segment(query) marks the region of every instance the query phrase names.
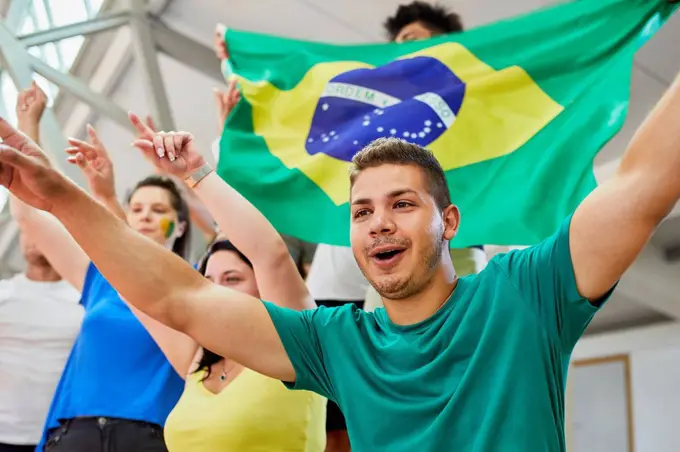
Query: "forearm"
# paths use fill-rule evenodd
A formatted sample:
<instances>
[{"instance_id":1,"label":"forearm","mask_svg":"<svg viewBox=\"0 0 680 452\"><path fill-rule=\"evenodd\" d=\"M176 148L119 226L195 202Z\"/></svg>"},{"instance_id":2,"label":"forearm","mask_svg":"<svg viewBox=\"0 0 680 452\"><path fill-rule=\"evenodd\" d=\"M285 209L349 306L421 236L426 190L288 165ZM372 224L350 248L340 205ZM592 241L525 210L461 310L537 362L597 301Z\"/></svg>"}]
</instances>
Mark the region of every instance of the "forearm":
<instances>
[{"instance_id":1,"label":"forearm","mask_svg":"<svg viewBox=\"0 0 680 452\"><path fill-rule=\"evenodd\" d=\"M212 242L215 238L217 234L216 233L215 222L207 209L199 199L187 187L187 194L186 198L192 223L204 234L207 242Z\"/></svg>"},{"instance_id":2,"label":"forearm","mask_svg":"<svg viewBox=\"0 0 680 452\"><path fill-rule=\"evenodd\" d=\"M635 205L639 207L639 215L649 215L651 220L660 221L670 211L680 198L680 129L678 122L680 115L680 74L638 131L624 155L615 177L630 178L636 187L636 193L630 193L638 199Z\"/></svg>"},{"instance_id":3,"label":"forearm","mask_svg":"<svg viewBox=\"0 0 680 452\"><path fill-rule=\"evenodd\" d=\"M210 283L193 270L191 266L169 251L134 231L74 184L70 184L67 195L55 201L52 212L62 223L101 272L110 284L114 286L125 300L150 316L178 331L184 331L186 327L185 302L188 293L199 291Z\"/></svg>"},{"instance_id":4,"label":"forearm","mask_svg":"<svg viewBox=\"0 0 680 452\"><path fill-rule=\"evenodd\" d=\"M124 221L126 220L126 213L124 209L119 201L115 195L109 196L99 196L93 193L93 197L105 207L118 218Z\"/></svg>"},{"instance_id":5,"label":"forearm","mask_svg":"<svg viewBox=\"0 0 680 452\"><path fill-rule=\"evenodd\" d=\"M28 119L18 118L17 128L30 138L36 143L40 143L39 126L39 121Z\"/></svg>"},{"instance_id":6,"label":"forearm","mask_svg":"<svg viewBox=\"0 0 680 452\"><path fill-rule=\"evenodd\" d=\"M288 250L282 238L267 219L248 201L239 193L225 182L216 173L212 173L206 177L194 188L194 192L206 207L215 220L221 232L229 238L242 253L250 259L254 266L263 265L274 267L279 266L282 259L289 259Z\"/></svg>"},{"instance_id":7,"label":"forearm","mask_svg":"<svg viewBox=\"0 0 680 452\"><path fill-rule=\"evenodd\" d=\"M163 352L167 359L181 378L186 378L188 371L191 367L195 355L198 349L198 344L192 338L185 334L174 330L149 316L132 305L128 303L128 306L156 343Z\"/></svg>"},{"instance_id":8,"label":"forearm","mask_svg":"<svg viewBox=\"0 0 680 452\"><path fill-rule=\"evenodd\" d=\"M204 234L207 242L212 242L216 236L215 223L210 213L197 196L185 183L182 179L174 175L160 171L159 173L171 178L182 192L187 203L191 222Z\"/></svg>"},{"instance_id":9,"label":"forearm","mask_svg":"<svg viewBox=\"0 0 680 452\"><path fill-rule=\"evenodd\" d=\"M194 190L216 220L221 232L252 262L261 298L295 310L312 309L316 306L290 255L283 239L265 217L248 201L213 172L203 179Z\"/></svg>"}]
</instances>

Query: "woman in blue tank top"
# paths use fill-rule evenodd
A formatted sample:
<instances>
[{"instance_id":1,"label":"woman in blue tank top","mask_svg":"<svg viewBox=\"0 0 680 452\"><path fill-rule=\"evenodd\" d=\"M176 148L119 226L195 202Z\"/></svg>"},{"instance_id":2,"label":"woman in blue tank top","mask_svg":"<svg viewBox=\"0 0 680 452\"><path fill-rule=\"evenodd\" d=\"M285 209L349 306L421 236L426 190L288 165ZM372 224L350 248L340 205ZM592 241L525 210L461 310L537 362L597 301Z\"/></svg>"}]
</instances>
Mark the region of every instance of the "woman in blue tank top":
<instances>
[{"instance_id":1,"label":"woman in blue tank top","mask_svg":"<svg viewBox=\"0 0 680 452\"><path fill-rule=\"evenodd\" d=\"M12 213L23 229L34 238L39 248L62 277L82 292L81 302L85 310L83 324L72 350L53 398L38 451L58 452L141 451L166 451L161 427L181 395L184 383L156 343L116 291L106 280L57 219L13 199L11 203ZM132 190L125 211L116 201L110 162L95 161L90 165L81 156L69 159L81 167L90 184L110 180L110 187L98 187L100 193L110 193L110 199L99 199L113 210L134 229L160 245L173 250L182 258L187 258L190 241L189 210L182 194L172 180L165 177L151 176L143 180ZM36 103L44 102L44 95L36 86L21 94L20 101L26 104L23 108L36 108L35 124L19 124L22 130L37 141L37 127L42 109ZM99 142L94 130L87 128L93 145L97 146Z\"/></svg>"},{"instance_id":2,"label":"woman in blue tank top","mask_svg":"<svg viewBox=\"0 0 680 452\"><path fill-rule=\"evenodd\" d=\"M83 323L53 398L38 451L58 452L139 450L165 451L162 429L166 418L178 400L184 384L163 353L130 309L56 220L37 211L27 211L17 216L34 237L41 235L53 244L39 247L64 277L82 292L81 302L85 310ZM127 216L130 226L153 240L166 245L182 256L187 250L189 236L188 210L173 181L152 175L139 183L130 196ZM176 224L171 234L163 225L169 222ZM105 444L115 444L113 449L105 448Z\"/></svg>"}]
</instances>

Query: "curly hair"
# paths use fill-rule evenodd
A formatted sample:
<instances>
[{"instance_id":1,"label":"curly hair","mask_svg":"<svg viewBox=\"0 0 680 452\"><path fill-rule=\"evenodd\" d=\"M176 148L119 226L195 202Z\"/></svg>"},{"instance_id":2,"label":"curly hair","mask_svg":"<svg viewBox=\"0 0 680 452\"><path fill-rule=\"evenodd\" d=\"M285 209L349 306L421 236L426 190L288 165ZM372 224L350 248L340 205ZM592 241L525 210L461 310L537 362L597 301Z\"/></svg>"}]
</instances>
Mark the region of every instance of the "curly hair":
<instances>
[{"instance_id":1,"label":"curly hair","mask_svg":"<svg viewBox=\"0 0 680 452\"><path fill-rule=\"evenodd\" d=\"M395 15L388 18L384 23L384 27L390 40L394 41L402 29L409 24L416 22L420 22L431 31L445 34L449 33L462 32L464 29L459 15L449 11L446 7L439 5L434 5L421 1L415 1L409 4L399 6Z\"/></svg>"}]
</instances>

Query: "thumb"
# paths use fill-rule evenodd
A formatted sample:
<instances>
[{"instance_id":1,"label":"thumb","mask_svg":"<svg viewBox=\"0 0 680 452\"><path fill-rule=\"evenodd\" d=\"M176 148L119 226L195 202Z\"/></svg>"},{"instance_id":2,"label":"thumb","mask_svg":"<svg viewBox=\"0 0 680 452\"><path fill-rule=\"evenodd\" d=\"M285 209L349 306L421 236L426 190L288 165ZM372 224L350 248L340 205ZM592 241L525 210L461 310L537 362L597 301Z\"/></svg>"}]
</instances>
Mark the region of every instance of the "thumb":
<instances>
[{"instance_id":1,"label":"thumb","mask_svg":"<svg viewBox=\"0 0 680 452\"><path fill-rule=\"evenodd\" d=\"M155 166L158 161L159 163L159 158L156 152L154 145L151 141L144 139L140 139L133 141L132 146L140 150L145 158L150 161L154 163Z\"/></svg>"}]
</instances>

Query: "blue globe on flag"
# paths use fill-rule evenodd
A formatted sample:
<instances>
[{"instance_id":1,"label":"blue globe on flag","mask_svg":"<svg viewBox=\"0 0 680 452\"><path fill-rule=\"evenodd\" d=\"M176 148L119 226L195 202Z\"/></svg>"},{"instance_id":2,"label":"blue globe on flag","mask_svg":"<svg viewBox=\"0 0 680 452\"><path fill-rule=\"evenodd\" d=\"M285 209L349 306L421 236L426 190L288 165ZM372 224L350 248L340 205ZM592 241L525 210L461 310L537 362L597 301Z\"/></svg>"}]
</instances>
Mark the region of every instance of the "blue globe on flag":
<instances>
[{"instance_id":1,"label":"blue globe on flag","mask_svg":"<svg viewBox=\"0 0 680 452\"><path fill-rule=\"evenodd\" d=\"M425 147L439 137L453 124L462 104L465 93L465 84L444 64L432 57L418 56L410 59L398 60L374 69L362 68L343 73L330 80L317 104L305 145L307 152L311 155L322 153L341 160L350 161L355 154L370 142L381 137L396 137Z\"/></svg>"}]
</instances>

